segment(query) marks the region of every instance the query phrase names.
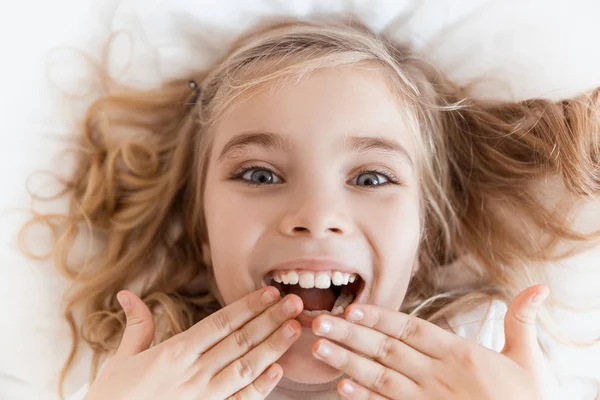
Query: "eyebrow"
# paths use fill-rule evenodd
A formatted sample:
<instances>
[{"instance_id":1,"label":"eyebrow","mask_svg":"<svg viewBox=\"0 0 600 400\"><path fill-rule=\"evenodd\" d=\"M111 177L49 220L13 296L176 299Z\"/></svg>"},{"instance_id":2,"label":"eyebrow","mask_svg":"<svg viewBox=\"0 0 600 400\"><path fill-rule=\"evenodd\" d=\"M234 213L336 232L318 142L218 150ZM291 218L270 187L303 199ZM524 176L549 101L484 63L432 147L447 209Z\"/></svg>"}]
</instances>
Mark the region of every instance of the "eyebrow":
<instances>
[{"instance_id":1,"label":"eyebrow","mask_svg":"<svg viewBox=\"0 0 600 400\"><path fill-rule=\"evenodd\" d=\"M293 148L292 144L282 136L280 134L268 132L248 132L236 136L226 143L217 159L219 161L226 157L230 152L252 146L257 146L269 149L276 149L286 151L292 150Z\"/></svg>"},{"instance_id":2,"label":"eyebrow","mask_svg":"<svg viewBox=\"0 0 600 400\"><path fill-rule=\"evenodd\" d=\"M266 132L248 132L236 136L226 143L217 159L218 162L235 150L240 150L247 147L254 146L262 147L266 149L274 149L286 152L292 152L295 146L287 139L278 133ZM413 161L409 153L404 146L392 139L384 137L362 137L354 136L346 138L344 149L347 152L354 152L363 153L374 150L381 151L395 155L412 167Z\"/></svg>"},{"instance_id":3,"label":"eyebrow","mask_svg":"<svg viewBox=\"0 0 600 400\"><path fill-rule=\"evenodd\" d=\"M345 151L350 152L355 152L362 153L374 150L386 152L398 156L411 167L413 167L413 161L409 153L406 148L396 141L390 138L382 137L349 137L346 141Z\"/></svg>"}]
</instances>

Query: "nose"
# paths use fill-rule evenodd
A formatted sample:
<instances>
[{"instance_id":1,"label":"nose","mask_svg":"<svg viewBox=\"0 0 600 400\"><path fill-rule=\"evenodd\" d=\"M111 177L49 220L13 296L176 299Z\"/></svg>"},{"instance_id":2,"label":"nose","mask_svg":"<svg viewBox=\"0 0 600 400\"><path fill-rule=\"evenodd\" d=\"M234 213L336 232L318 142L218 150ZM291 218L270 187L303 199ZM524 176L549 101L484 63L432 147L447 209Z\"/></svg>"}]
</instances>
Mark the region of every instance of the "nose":
<instances>
[{"instance_id":1,"label":"nose","mask_svg":"<svg viewBox=\"0 0 600 400\"><path fill-rule=\"evenodd\" d=\"M290 236L304 236L314 238L321 238L333 235L347 235L352 233L353 226L351 221L341 199L337 199L321 189L322 190L309 191L305 190L301 193L296 194L294 200L289 202L289 207L281 221L279 229L283 235Z\"/></svg>"}]
</instances>

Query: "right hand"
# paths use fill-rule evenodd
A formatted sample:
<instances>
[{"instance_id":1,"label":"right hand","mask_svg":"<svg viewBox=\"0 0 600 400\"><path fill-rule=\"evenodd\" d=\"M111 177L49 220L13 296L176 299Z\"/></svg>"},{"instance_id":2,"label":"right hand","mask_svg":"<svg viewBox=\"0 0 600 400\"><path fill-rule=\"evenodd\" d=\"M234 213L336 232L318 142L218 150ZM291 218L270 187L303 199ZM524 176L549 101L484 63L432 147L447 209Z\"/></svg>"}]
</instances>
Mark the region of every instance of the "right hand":
<instances>
[{"instance_id":1,"label":"right hand","mask_svg":"<svg viewBox=\"0 0 600 400\"><path fill-rule=\"evenodd\" d=\"M117 297L126 314L127 324L117 352L108 362L90 388L85 400L126 399L130 400L145 399L196 399L219 400L231 398L247 400L263 399L275 388L283 373L281 366L275 363L300 336L302 326L294 319L303 309L302 299L295 295L289 295L280 301L279 291L273 287L266 287L252 293L204 319L186 331L172 337L156 346L149 348L154 337L155 329L151 312L141 299L129 291L120 291Z\"/></svg>"}]
</instances>

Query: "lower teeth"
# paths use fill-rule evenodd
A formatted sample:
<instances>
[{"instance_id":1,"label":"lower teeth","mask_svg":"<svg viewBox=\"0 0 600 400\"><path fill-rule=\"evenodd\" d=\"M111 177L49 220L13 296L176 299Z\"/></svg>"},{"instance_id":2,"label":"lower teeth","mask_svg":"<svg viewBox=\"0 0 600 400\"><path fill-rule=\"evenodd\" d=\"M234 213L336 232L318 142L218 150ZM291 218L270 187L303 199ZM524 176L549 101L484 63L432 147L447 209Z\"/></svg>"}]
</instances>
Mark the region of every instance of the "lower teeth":
<instances>
[{"instance_id":1,"label":"lower teeth","mask_svg":"<svg viewBox=\"0 0 600 400\"><path fill-rule=\"evenodd\" d=\"M342 292L338 298L337 298L331 311L325 310L303 310L303 313L310 316L315 316L323 314L339 315L343 313L346 307L351 304L354 299L354 295L352 293Z\"/></svg>"}]
</instances>

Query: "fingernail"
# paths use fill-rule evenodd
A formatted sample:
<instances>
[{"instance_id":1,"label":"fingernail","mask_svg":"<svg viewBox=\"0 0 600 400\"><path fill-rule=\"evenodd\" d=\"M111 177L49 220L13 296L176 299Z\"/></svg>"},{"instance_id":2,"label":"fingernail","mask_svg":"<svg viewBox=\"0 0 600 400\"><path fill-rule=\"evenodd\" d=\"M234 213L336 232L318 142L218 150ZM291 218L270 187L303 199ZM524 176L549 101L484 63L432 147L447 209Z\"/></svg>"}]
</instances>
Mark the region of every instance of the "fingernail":
<instances>
[{"instance_id":1,"label":"fingernail","mask_svg":"<svg viewBox=\"0 0 600 400\"><path fill-rule=\"evenodd\" d=\"M294 336L296 332L294 328L288 323L289 324L286 324L283 330L283 331L285 338L289 339L293 337Z\"/></svg>"},{"instance_id":2,"label":"fingernail","mask_svg":"<svg viewBox=\"0 0 600 400\"><path fill-rule=\"evenodd\" d=\"M287 298L284 302L283 305L283 309L286 313L291 314L293 314L296 310L296 306L295 306L293 301L291 298Z\"/></svg>"},{"instance_id":3,"label":"fingernail","mask_svg":"<svg viewBox=\"0 0 600 400\"><path fill-rule=\"evenodd\" d=\"M126 312L130 310L131 304L130 300L128 296L122 293L118 293L117 295L117 299L119 303L124 310Z\"/></svg>"},{"instance_id":4,"label":"fingernail","mask_svg":"<svg viewBox=\"0 0 600 400\"><path fill-rule=\"evenodd\" d=\"M364 316L364 312L361 309L357 308L352 308L349 314L348 315L348 319L351 321L358 321L362 320Z\"/></svg>"},{"instance_id":5,"label":"fingernail","mask_svg":"<svg viewBox=\"0 0 600 400\"><path fill-rule=\"evenodd\" d=\"M354 392L354 386L348 382L344 382L343 386L342 387L342 391L345 393L349 393L349 394Z\"/></svg>"},{"instance_id":6,"label":"fingernail","mask_svg":"<svg viewBox=\"0 0 600 400\"><path fill-rule=\"evenodd\" d=\"M549 289L546 287L545 289L531 297L531 303L535 305L539 305L548 297L549 293Z\"/></svg>"},{"instance_id":7,"label":"fingernail","mask_svg":"<svg viewBox=\"0 0 600 400\"><path fill-rule=\"evenodd\" d=\"M325 358L331 355L332 354L332 350L330 346L328 344L321 342L317 348L317 350L316 352L320 357Z\"/></svg>"},{"instance_id":8,"label":"fingernail","mask_svg":"<svg viewBox=\"0 0 600 400\"><path fill-rule=\"evenodd\" d=\"M326 333L330 332L332 328L332 322L326 319L322 319L318 327L318 332L321 333Z\"/></svg>"},{"instance_id":9,"label":"fingernail","mask_svg":"<svg viewBox=\"0 0 600 400\"><path fill-rule=\"evenodd\" d=\"M272 290L268 289L261 295L261 301L265 304L269 304L273 303L276 299L276 295L274 294Z\"/></svg>"}]
</instances>

